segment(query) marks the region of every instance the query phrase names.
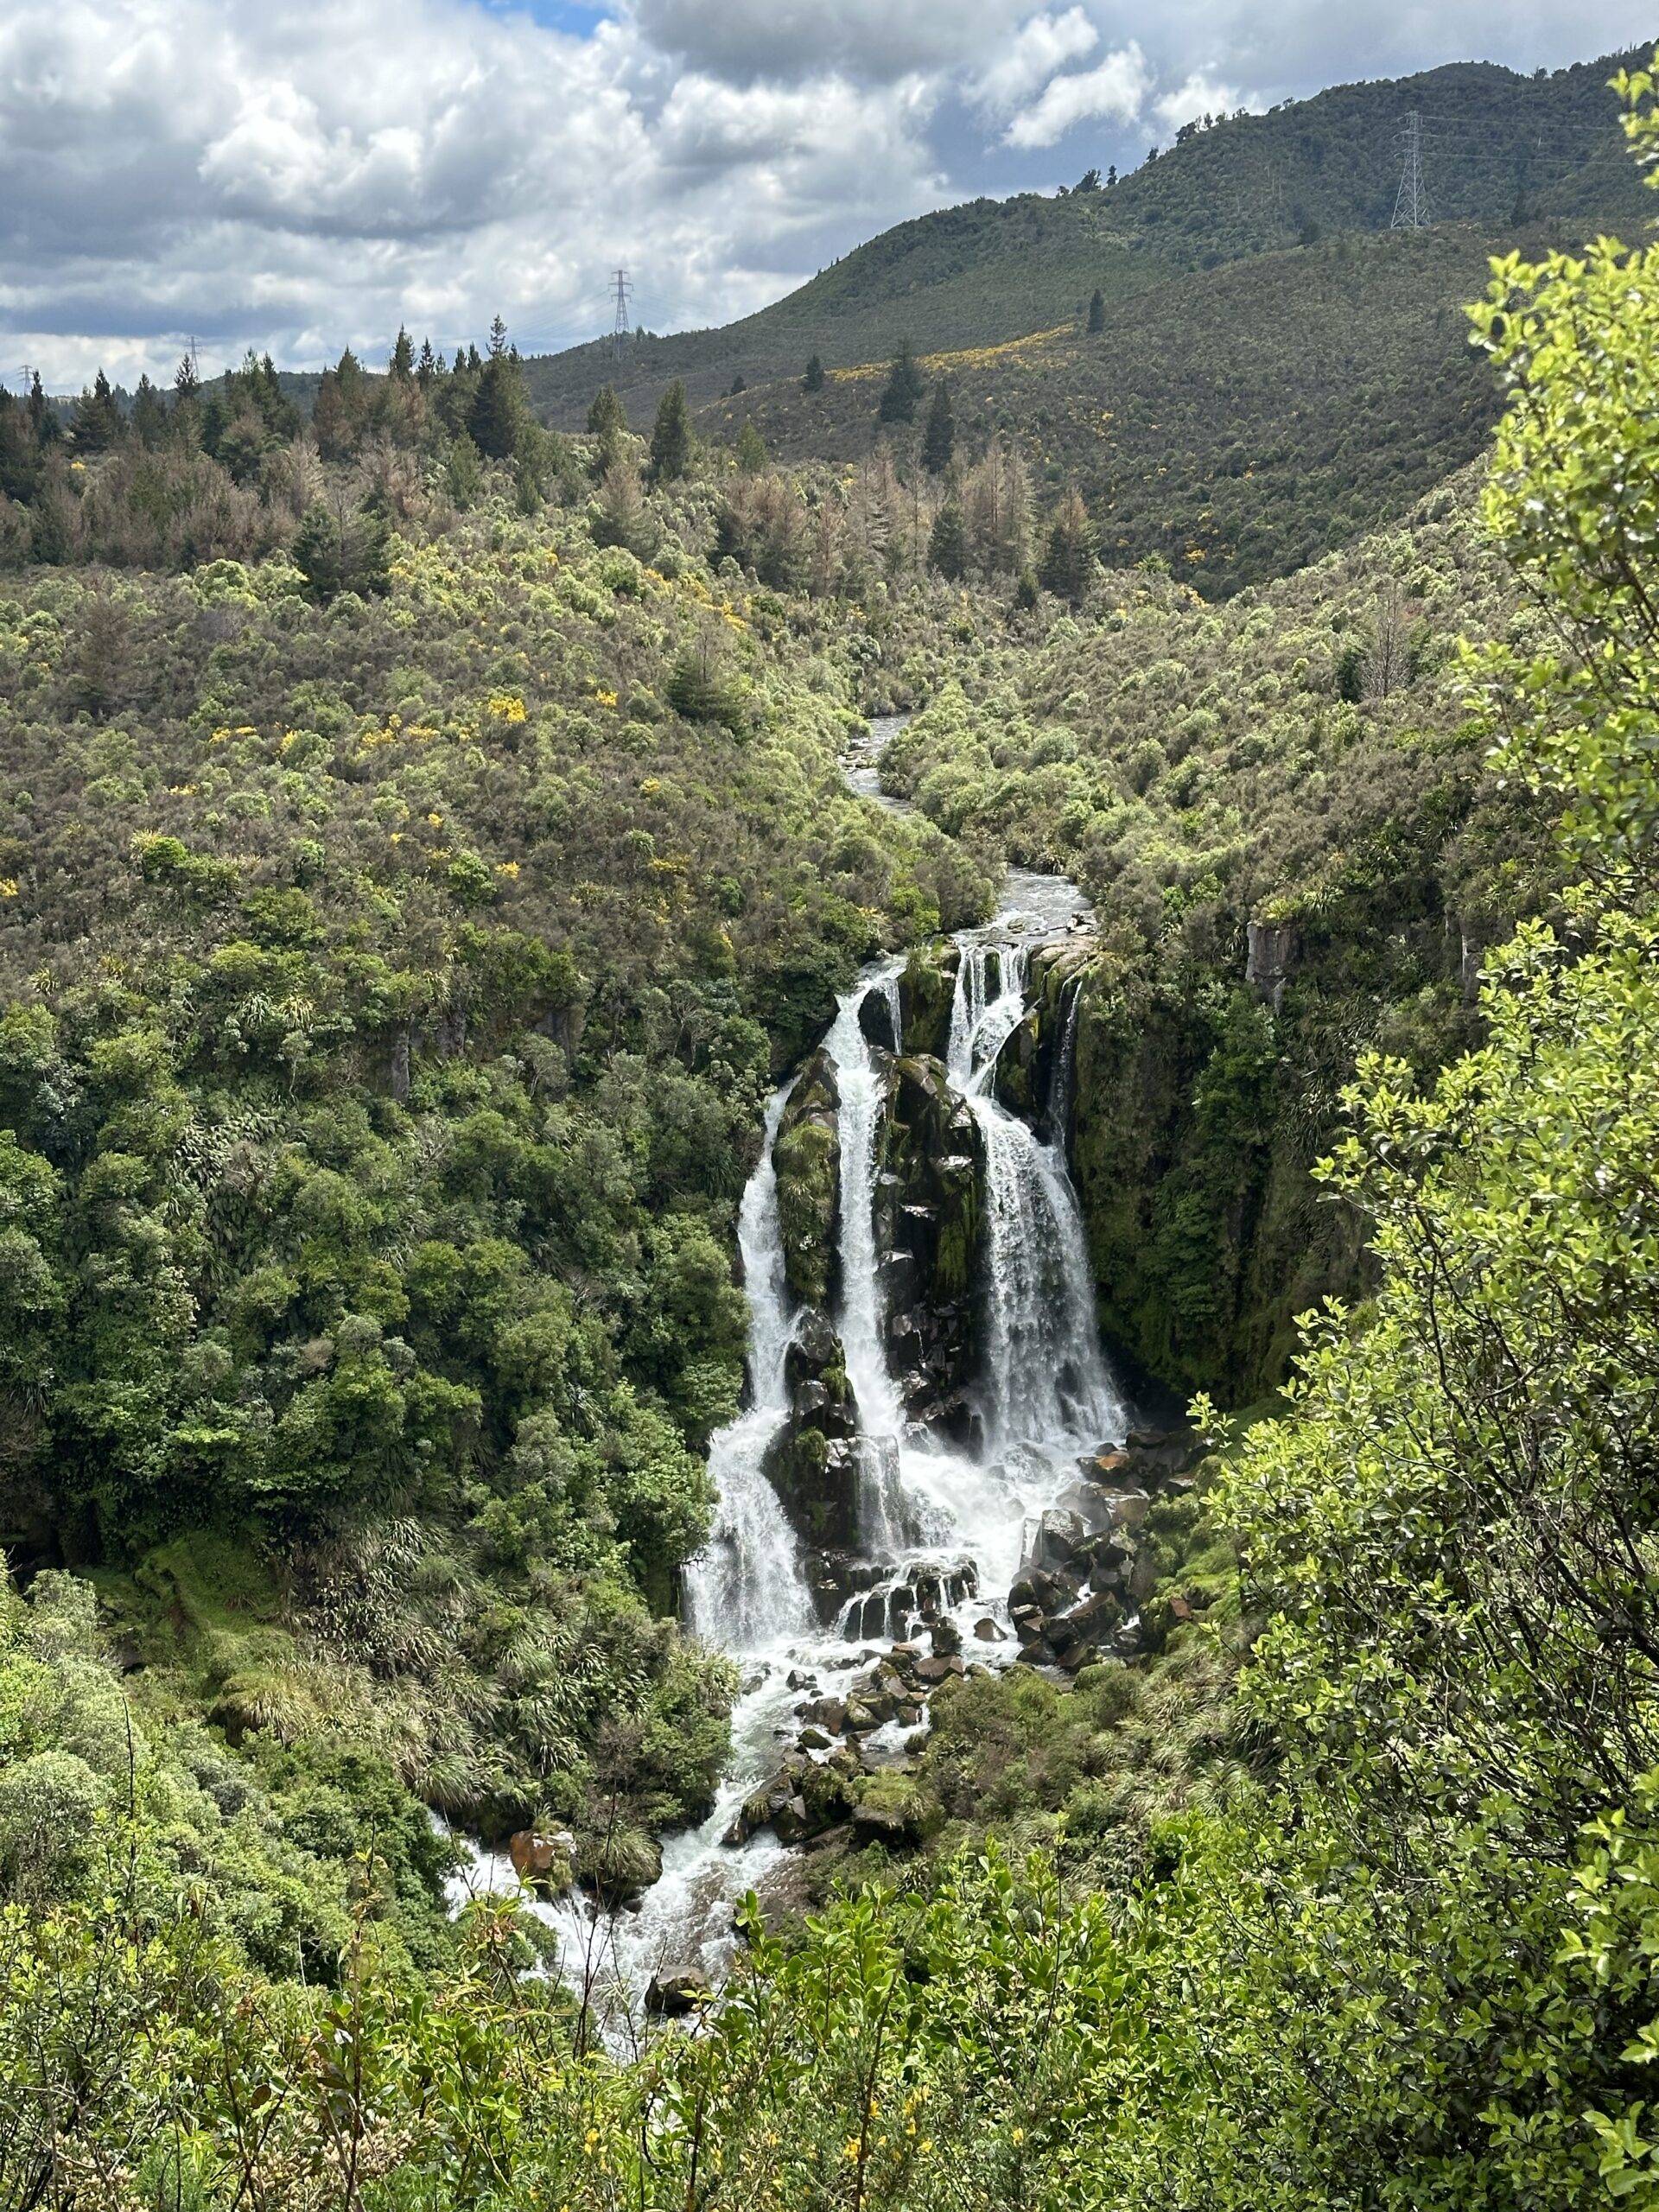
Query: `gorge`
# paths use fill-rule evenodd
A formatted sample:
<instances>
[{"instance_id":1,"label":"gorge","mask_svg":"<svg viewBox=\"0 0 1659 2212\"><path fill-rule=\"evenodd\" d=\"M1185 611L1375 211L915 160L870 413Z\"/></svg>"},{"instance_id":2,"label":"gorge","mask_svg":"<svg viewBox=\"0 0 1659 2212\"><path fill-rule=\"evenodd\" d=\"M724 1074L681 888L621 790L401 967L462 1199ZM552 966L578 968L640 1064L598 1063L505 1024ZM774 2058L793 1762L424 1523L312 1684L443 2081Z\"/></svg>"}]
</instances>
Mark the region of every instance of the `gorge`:
<instances>
[{"instance_id":1,"label":"gorge","mask_svg":"<svg viewBox=\"0 0 1659 2212\"><path fill-rule=\"evenodd\" d=\"M684 1575L685 1624L739 1667L732 1758L708 1818L666 1840L660 1878L642 1892L568 1890L531 1907L556 1932L560 1972L616 2039L638 2032L639 2012L683 2011L719 1980L734 1950L734 1910L747 1891L788 1893L792 1848L833 1841L914 1843L902 1797L871 1780L903 1776L928 1728L931 1689L967 1670L1030 1663L1065 1680L1097 1656L1135 1650L1134 1523L1156 1480L1181 1462L1150 1436L1123 1451L1131 1412L1102 1348L1080 1208L1066 1162L1077 971L1093 944L1084 897L1066 879L1014 869L989 923L866 969L843 995L820 1049L774 1093L739 1215L739 1244L749 1313L747 1404L709 1446L719 1503L711 1541ZM879 753L903 718L878 719L847 772L850 788L876 798ZM512 1883L528 1862L477 1853L455 1898ZM1039 1054L1035 1013L1046 984L1060 1014ZM809 1160L788 1142L806 1116L819 1147ZM1006 1103L1005 1056L1029 1110Z\"/></svg>"}]
</instances>

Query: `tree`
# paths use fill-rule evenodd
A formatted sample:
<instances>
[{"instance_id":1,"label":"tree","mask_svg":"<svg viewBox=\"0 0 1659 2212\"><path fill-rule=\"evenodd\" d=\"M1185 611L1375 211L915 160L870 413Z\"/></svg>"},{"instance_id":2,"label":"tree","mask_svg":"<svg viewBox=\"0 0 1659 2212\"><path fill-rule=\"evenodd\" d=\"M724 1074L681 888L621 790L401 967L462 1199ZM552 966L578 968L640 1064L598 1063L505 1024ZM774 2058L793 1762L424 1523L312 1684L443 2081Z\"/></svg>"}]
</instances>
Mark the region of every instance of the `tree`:
<instances>
[{"instance_id":1,"label":"tree","mask_svg":"<svg viewBox=\"0 0 1659 2212\"><path fill-rule=\"evenodd\" d=\"M408 380L414 372L414 356L412 342L405 327L400 326L389 360L389 375L403 382Z\"/></svg>"},{"instance_id":2,"label":"tree","mask_svg":"<svg viewBox=\"0 0 1659 2212\"><path fill-rule=\"evenodd\" d=\"M1073 188L1074 194L1087 194L1099 190L1101 187L1101 173L1097 167L1090 167L1083 175Z\"/></svg>"},{"instance_id":3,"label":"tree","mask_svg":"<svg viewBox=\"0 0 1659 2212\"><path fill-rule=\"evenodd\" d=\"M1080 496L1074 487L1066 493L1054 518L1037 576L1041 588L1076 605L1083 600L1095 569L1095 536Z\"/></svg>"},{"instance_id":4,"label":"tree","mask_svg":"<svg viewBox=\"0 0 1659 2212\"><path fill-rule=\"evenodd\" d=\"M187 352L181 358L175 376L175 399L183 405L196 400L200 388L199 380L193 355Z\"/></svg>"},{"instance_id":5,"label":"tree","mask_svg":"<svg viewBox=\"0 0 1659 2212\"><path fill-rule=\"evenodd\" d=\"M499 313L493 318L488 341L488 358L493 360L502 359L507 353L507 327L502 316Z\"/></svg>"},{"instance_id":6,"label":"tree","mask_svg":"<svg viewBox=\"0 0 1659 2212\"><path fill-rule=\"evenodd\" d=\"M467 429L480 454L495 460L509 458L515 449L525 411L518 364L505 353L505 343L496 344L496 332L493 329L491 346L468 410Z\"/></svg>"},{"instance_id":7,"label":"tree","mask_svg":"<svg viewBox=\"0 0 1659 2212\"><path fill-rule=\"evenodd\" d=\"M389 588L386 532L383 521L361 508L318 499L308 508L295 539L292 556L306 579L313 597L324 605L346 590L363 594L382 593Z\"/></svg>"},{"instance_id":8,"label":"tree","mask_svg":"<svg viewBox=\"0 0 1659 2212\"><path fill-rule=\"evenodd\" d=\"M595 475L602 477L617 461L620 453L620 439L629 428L625 406L612 385L607 384L596 393L587 415L587 431L597 440L594 465Z\"/></svg>"},{"instance_id":9,"label":"tree","mask_svg":"<svg viewBox=\"0 0 1659 2212\"><path fill-rule=\"evenodd\" d=\"M878 409L879 420L883 423L913 423L917 407L925 389L925 381L913 358L908 339L903 340L893 359Z\"/></svg>"},{"instance_id":10,"label":"tree","mask_svg":"<svg viewBox=\"0 0 1659 2212\"><path fill-rule=\"evenodd\" d=\"M131 428L141 444L149 448L160 444L164 437L167 425L167 411L162 396L146 374L142 374L135 397L131 416Z\"/></svg>"},{"instance_id":11,"label":"tree","mask_svg":"<svg viewBox=\"0 0 1659 2212\"><path fill-rule=\"evenodd\" d=\"M676 378L664 391L656 414L650 446L650 466L653 480L659 483L677 480L687 474L691 461L693 437L690 417L683 382Z\"/></svg>"},{"instance_id":12,"label":"tree","mask_svg":"<svg viewBox=\"0 0 1659 2212\"><path fill-rule=\"evenodd\" d=\"M1097 334L1103 332L1105 326L1105 305L1103 290L1097 287L1091 296L1088 312L1087 328L1089 334Z\"/></svg>"},{"instance_id":13,"label":"tree","mask_svg":"<svg viewBox=\"0 0 1659 2212\"><path fill-rule=\"evenodd\" d=\"M78 453L105 453L118 440L123 427L121 415L105 373L100 366L91 391L84 390L77 401L71 429L71 440Z\"/></svg>"},{"instance_id":14,"label":"tree","mask_svg":"<svg viewBox=\"0 0 1659 2212\"><path fill-rule=\"evenodd\" d=\"M825 382L825 373L820 356L815 353L809 357L803 379L802 389L808 393L816 393L823 389Z\"/></svg>"},{"instance_id":15,"label":"tree","mask_svg":"<svg viewBox=\"0 0 1659 2212\"><path fill-rule=\"evenodd\" d=\"M453 442L446 463L446 479L449 495L456 506L463 511L472 508L482 493L484 479L479 450L469 435L463 431Z\"/></svg>"},{"instance_id":16,"label":"tree","mask_svg":"<svg viewBox=\"0 0 1659 2212\"><path fill-rule=\"evenodd\" d=\"M736 463L745 475L757 474L768 466L768 457L765 443L752 418L746 416L734 448Z\"/></svg>"},{"instance_id":17,"label":"tree","mask_svg":"<svg viewBox=\"0 0 1659 2212\"><path fill-rule=\"evenodd\" d=\"M925 427L922 452L923 465L931 474L941 474L950 465L954 449L955 427L947 382L942 376L936 383Z\"/></svg>"},{"instance_id":18,"label":"tree","mask_svg":"<svg viewBox=\"0 0 1659 2212\"><path fill-rule=\"evenodd\" d=\"M958 581L966 570L967 543L961 510L953 501L947 500L936 516L929 538L928 564L949 581Z\"/></svg>"}]
</instances>

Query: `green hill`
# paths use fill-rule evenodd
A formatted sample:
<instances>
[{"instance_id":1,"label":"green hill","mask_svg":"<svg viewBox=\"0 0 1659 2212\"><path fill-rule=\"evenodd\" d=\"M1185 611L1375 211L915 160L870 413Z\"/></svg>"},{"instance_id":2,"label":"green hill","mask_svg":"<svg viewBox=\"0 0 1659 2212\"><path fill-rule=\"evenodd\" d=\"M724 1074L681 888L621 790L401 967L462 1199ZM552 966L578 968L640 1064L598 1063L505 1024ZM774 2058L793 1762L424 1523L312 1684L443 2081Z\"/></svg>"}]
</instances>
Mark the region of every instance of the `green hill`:
<instances>
[{"instance_id":1,"label":"green hill","mask_svg":"<svg viewBox=\"0 0 1659 2212\"><path fill-rule=\"evenodd\" d=\"M619 359L599 340L526 364L531 397L550 423L574 427L601 383L613 382L636 415L652 407L668 381L683 377L694 400L712 400L740 374L748 385L798 373L812 351L833 368L879 359L904 335L925 353L996 344L1080 317L1097 284L1116 307L1195 268L1292 245L1310 230L1381 230L1391 222L1399 168L1395 139L1402 114L1414 108L1425 115L1431 213L1441 220L1508 226L1518 218L1558 215L1634 230L1649 219L1638 179L1618 147L1607 81L1624 55L1530 78L1491 64L1459 64L1405 79L1341 86L1261 116L1240 115L1197 134L1108 190L970 202L893 227L772 306L724 328L636 339Z\"/></svg>"}]
</instances>

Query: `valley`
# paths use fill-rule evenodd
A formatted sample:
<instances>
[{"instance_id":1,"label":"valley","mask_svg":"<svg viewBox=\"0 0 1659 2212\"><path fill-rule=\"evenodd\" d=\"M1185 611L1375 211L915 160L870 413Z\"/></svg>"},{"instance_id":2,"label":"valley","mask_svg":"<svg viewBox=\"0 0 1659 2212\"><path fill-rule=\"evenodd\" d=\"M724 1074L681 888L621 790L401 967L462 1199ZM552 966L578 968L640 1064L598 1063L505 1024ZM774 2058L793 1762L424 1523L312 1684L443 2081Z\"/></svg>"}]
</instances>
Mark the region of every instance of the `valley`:
<instances>
[{"instance_id":1,"label":"valley","mask_svg":"<svg viewBox=\"0 0 1659 2212\"><path fill-rule=\"evenodd\" d=\"M921 216L730 328L521 360L504 323L444 364L402 332L381 373L351 353L308 385L255 355L208 383L0 399L0 2205L19 2212L1577 2212L1659 2196L1645 2071L1659 2036L1659 1223L1652 1186L1659 1025L1659 334L1647 223L1659 84L1606 62L1532 76L1476 64L1196 124L1134 174ZM1396 232L1376 173L1404 97L1462 121L1428 226Z\"/></svg>"}]
</instances>

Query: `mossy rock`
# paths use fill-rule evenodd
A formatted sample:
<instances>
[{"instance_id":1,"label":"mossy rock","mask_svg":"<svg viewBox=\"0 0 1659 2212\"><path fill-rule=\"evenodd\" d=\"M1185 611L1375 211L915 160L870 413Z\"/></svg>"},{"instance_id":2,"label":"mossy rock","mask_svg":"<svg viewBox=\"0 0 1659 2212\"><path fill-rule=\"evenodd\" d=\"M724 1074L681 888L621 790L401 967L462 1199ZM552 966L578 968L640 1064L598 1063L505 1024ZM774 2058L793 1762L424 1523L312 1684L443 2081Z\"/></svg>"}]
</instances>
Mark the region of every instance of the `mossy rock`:
<instances>
[{"instance_id":1,"label":"mossy rock","mask_svg":"<svg viewBox=\"0 0 1659 2212\"><path fill-rule=\"evenodd\" d=\"M773 1148L780 1230L788 1285L804 1303L822 1309L830 1306L839 1287L836 1233L840 1187L839 1103L832 1065L821 1051L807 1063L785 1109Z\"/></svg>"},{"instance_id":2,"label":"mossy rock","mask_svg":"<svg viewBox=\"0 0 1659 2212\"><path fill-rule=\"evenodd\" d=\"M947 1049L960 960L960 950L952 940L937 940L912 950L899 982L899 999L904 1035L901 1041L906 1053L927 1055L943 1059Z\"/></svg>"}]
</instances>

